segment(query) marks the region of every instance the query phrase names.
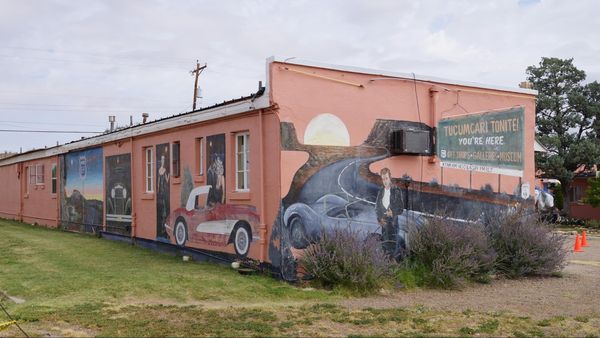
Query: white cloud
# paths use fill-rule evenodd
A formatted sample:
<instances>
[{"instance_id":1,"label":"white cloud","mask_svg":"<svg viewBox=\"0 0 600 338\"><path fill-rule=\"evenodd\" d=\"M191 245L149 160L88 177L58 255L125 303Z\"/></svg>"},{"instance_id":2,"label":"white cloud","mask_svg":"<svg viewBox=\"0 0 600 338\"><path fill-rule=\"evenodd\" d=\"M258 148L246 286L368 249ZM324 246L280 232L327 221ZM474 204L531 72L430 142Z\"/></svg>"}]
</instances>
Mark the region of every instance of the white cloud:
<instances>
[{"instance_id":1,"label":"white cloud","mask_svg":"<svg viewBox=\"0 0 600 338\"><path fill-rule=\"evenodd\" d=\"M119 0L75 2L68 0L41 1L29 0L14 1L2 0L0 14L0 121L51 122L59 125L28 124L0 122L0 130L19 126L23 129L72 129L76 128L103 129L107 126L107 115L114 114L121 123L128 123L131 114L137 122L142 111L149 111L153 119L188 110L191 106L193 79L189 74L197 59L209 65L201 77L202 104L206 106L253 92L259 80L264 80L264 61L269 55L294 56L331 63L392 70L485 83L514 86L525 78L525 67L538 63L542 56L573 57L577 66L586 71L590 80L599 80L600 66L598 62L600 21L596 17L600 4L593 0L568 2L556 0L435 1L350 1L342 0L320 1L305 0L290 2L271 0L237 1L203 1ZM10 134L0 132L0 150L23 150L73 140L78 135Z\"/></svg>"}]
</instances>

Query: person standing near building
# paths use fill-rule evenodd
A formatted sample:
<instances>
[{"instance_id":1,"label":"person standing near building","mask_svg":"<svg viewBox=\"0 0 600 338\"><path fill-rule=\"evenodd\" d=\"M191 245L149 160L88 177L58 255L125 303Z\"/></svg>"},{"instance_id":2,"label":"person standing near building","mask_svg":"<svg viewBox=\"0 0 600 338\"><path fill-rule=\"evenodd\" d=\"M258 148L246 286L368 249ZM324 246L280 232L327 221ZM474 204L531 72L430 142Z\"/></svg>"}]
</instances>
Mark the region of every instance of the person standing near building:
<instances>
[{"instance_id":1,"label":"person standing near building","mask_svg":"<svg viewBox=\"0 0 600 338\"><path fill-rule=\"evenodd\" d=\"M403 212L402 193L400 189L392 184L391 172L389 168L385 167L380 171L383 187L379 190L376 202L376 209L377 219L382 228L382 244L384 252L393 258L397 258L397 240L399 228L398 220L398 216Z\"/></svg>"}]
</instances>

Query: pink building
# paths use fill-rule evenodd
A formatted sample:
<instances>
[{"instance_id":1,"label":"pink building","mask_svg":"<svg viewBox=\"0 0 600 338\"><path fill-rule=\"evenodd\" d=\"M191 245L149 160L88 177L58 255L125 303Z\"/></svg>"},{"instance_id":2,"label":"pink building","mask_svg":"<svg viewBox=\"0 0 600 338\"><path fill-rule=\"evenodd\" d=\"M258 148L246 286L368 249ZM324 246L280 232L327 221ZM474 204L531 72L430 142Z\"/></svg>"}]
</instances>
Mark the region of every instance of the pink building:
<instances>
[{"instance_id":1,"label":"pink building","mask_svg":"<svg viewBox=\"0 0 600 338\"><path fill-rule=\"evenodd\" d=\"M533 202L534 170L535 90L481 85L407 74L272 58L267 60L267 84L254 94L237 100L51 148L29 152L0 160L0 216L74 231L98 232L106 237L130 241L154 248L226 261L252 259L272 268L288 281L296 277L296 255L325 231L338 227L350 227L361 236L387 236L392 228L396 241L406 243L406 222L425 219L437 210L446 209L458 220L477 219L488 209ZM382 187L382 177L390 178L394 193L390 198ZM392 227L381 231L384 223Z\"/></svg>"}]
</instances>

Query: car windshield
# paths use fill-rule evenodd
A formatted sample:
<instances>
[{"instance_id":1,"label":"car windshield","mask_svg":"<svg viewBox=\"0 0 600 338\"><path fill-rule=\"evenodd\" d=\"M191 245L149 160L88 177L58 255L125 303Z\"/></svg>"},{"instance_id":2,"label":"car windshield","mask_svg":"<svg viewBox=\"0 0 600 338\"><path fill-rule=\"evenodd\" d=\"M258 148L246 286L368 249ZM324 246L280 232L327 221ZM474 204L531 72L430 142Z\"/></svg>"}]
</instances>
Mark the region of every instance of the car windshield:
<instances>
[{"instance_id":1,"label":"car windshield","mask_svg":"<svg viewBox=\"0 0 600 338\"><path fill-rule=\"evenodd\" d=\"M201 195L197 195L195 199L195 209L204 209L206 206L208 198L208 194L199 194Z\"/></svg>"}]
</instances>

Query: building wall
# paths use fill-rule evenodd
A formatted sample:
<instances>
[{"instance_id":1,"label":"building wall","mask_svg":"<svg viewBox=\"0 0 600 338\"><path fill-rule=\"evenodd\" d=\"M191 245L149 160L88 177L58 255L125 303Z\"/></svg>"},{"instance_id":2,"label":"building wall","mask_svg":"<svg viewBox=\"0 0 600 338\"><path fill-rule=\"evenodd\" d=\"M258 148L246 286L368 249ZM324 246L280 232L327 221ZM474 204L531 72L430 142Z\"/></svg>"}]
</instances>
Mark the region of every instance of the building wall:
<instances>
[{"instance_id":1,"label":"building wall","mask_svg":"<svg viewBox=\"0 0 600 338\"><path fill-rule=\"evenodd\" d=\"M0 185L1 189L0 196L0 217L4 218L17 220L20 219L20 207L22 198L21 191L21 174L20 170L21 166L20 164L12 164L14 165L0 166Z\"/></svg>"},{"instance_id":2,"label":"building wall","mask_svg":"<svg viewBox=\"0 0 600 338\"><path fill-rule=\"evenodd\" d=\"M376 214L377 197L383 184L378 172L384 168L390 169L393 185L401 190L403 204L407 202L410 212L403 215L431 214L443 209L460 219L478 217L490 207L533 203L534 181L534 157L535 99L534 95L442 83L437 83L277 62L272 62L270 68L271 100L277 105L282 128L281 197L282 216L274 228L278 230L273 238L272 260L280 266L287 279L294 279L295 267L305 245L297 236L314 238L321 229L349 225L360 232L382 232ZM521 170L506 170L502 167L492 167L493 173L442 167L439 156L392 155L388 147L391 130L409 129L440 134L440 121L480 116L521 116L514 130L523 138L512 148L521 158ZM411 177L409 189L404 188L401 177ZM336 211L331 205L348 205ZM309 224L322 224L315 228Z\"/></svg>"},{"instance_id":3,"label":"building wall","mask_svg":"<svg viewBox=\"0 0 600 338\"><path fill-rule=\"evenodd\" d=\"M23 173L20 178L20 182L23 196L22 203L22 221L29 223L35 223L52 227L57 227L59 216L59 195L60 177L57 157L51 157L30 161L22 162ZM33 182L33 177L28 178L28 170L32 170L36 167L43 166L43 183L37 182ZM52 193L52 169L56 165L56 192Z\"/></svg>"},{"instance_id":4,"label":"building wall","mask_svg":"<svg viewBox=\"0 0 600 338\"><path fill-rule=\"evenodd\" d=\"M91 148L75 149L60 155L0 167L0 182L4 190L0 197L0 217L53 226L59 225L66 230L94 233L101 231L189 248L218 252L231 260L247 258L268 262L268 240L279 211L280 170L279 133L280 120L273 111L260 110L230 117L178 127L150 134L115 140ZM241 191L236 188L236 135L246 132L249 136L248 154L249 162L248 180L250 189ZM152 192L146 192L146 148L152 149ZM247 227L250 243L247 251L235 245L239 229ZM183 219L188 223L186 239L178 243L174 231L178 219ZM192 191L209 190L208 201L201 202L202 197L188 210L188 200ZM32 184L28 184L28 167L43 166L44 175L38 184L34 175ZM176 142L179 146L179 176L174 175L175 167L173 151ZM52 193L52 165L56 165L56 193ZM199 152L199 138L203 139L203 153L201 162Z\"/></svg>"},{"instance_id":5,"label":"building wall","mask_svg":"<svg viewBox=\"0 0 600 338\"><path fill-rule=\"evenodd\" d=\"M583 200L586 196L586 192L589 187L587 180L590 179L587 177L580 177L574 179L571 185L571 190L570 192L572 201L570 204L570 216L574 218L581 219L591 219L600 220L600 207L595 208L588 204L584 204Z\"/></svg>"},{"instance_id":6,"label":"building wall","mask_svg":"<svg viewBox=\"0 0 600 338\"><path fill-rule=\"evenodd\" d=\"M131 161L133 198L133 236L153 240L177 244L173 230L165 230L160 223L165 222L173 228L179 215L185 212L185 207L191 190L202 186L211 185L211 192L219 189L211 178L210 142L224 142L224 158L219 158L219 162L224 162L224 188L220 193L225 197L217 203L230 208L252 209L256 216L250 223L254 237L247 257L266 261L266 240L270 234L270 226L278 213L278 194L266 193L279 191L279 166L274 164L279 162L279 122L276 115L269 113L262 114L262 138L259 112L255 112L243 116L191 126L183 126L177 129L136 138L133 140ZM235 189L235 134L241 132L248 132L250 136L250 167L249 174L250 190L241 192ZM222 243L212 229L210 234L198 231L188 224L188 240L184 246L236 255L233 244ZM163 155L172 162L172 148L175 141L180 143L180 177L173 176L173 165L164 166L167 170L161 175L159 172ZM147 148L151 148L155 157L153 172L154 192L146 192L146 177L145 173ZM199 174L198 138L204 138L204 152L203 175ZM158 190L169 189L168 198ZM262 152L264 167L261 163L261 143L263 148ZM214 152L212 158L221 156ZM168 184L163 183L168 177ZM194 241L193 234L198 235Z\"/></svg>"}]
</instances>

